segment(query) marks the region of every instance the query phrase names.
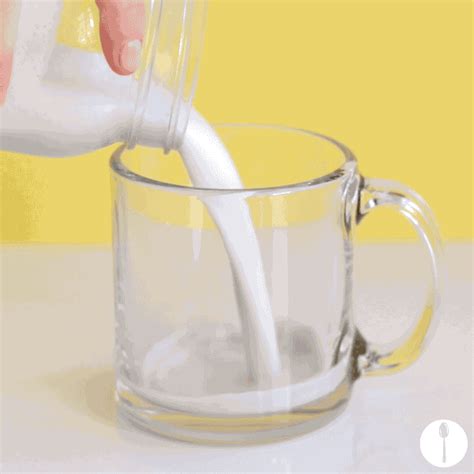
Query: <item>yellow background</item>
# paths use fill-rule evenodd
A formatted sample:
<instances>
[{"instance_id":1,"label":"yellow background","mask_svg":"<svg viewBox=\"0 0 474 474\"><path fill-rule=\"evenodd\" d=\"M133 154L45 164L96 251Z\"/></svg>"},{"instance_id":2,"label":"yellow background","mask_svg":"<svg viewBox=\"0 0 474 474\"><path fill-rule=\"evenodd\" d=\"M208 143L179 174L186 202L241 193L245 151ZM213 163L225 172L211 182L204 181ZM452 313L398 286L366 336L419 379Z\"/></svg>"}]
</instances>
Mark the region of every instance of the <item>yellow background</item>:
<instances>
[{"instance_id":1,"label":"yellow background","mask_svg":"<svg viewBox=\"0 0 474 474\"><path fill-rule=\"evenodd\" d=\"M205 47L195 105L210 121L248 121L281 123L316 130L335 137L347 144L359 158L361 171L368 176L384 177L405 182L424 196L437 216L445 239L472 239L472 166L471 151L472 69L472 5L470 1L336 1L211 1L209 8ZM67 159L50 159L24 156L1 152L1 183L2 189L1 242L53 242L102 243L110 241L110 198L108 164L110 148L85 156ZM370 217L358 233L365 240L402 239L413 236L402 219L381 212L379 216Z\"/></svg>"}]
</instances>

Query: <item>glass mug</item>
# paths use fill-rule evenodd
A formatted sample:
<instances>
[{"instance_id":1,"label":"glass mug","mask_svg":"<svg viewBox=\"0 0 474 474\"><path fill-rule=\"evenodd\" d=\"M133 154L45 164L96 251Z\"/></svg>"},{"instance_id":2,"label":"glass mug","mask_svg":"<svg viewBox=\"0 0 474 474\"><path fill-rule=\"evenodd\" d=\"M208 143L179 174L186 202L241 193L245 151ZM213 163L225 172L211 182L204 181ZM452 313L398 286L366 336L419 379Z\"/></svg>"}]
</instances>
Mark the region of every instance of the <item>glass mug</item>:
<instances>
[{"instance_id":1,"label":"glass mug","mask_svg":"<svg viewBox=\"0 0 474 474\"><path fill-rule=\"evenodd\" d=\"M415 361L434 331L438 296L438 260L441 244L431 211L419 196L399 183L365 178L359 174L355 157L346 146L321 134L278 126L226 125L216 127L234 160L245 187L239 190L193 188L180 159L157 150L118 148L111 159L114 200L114 234L117 395L121 414L139 426L166 436L194 442L236 444L284 439L319 428L337 416L346 406L354 381L363 375L394 373ZM352 321L352 291L353 229L373 208L392 205L412 223L427 246L432 266L432 283L423 312L405 336L392 344L379 345L366 341ZM282 368L278 380L255 384L248 374L244 340L232 270L222 237L205 205L216 198L223 200L241 200L248 205L260 248Z\"/></svg>"}]
</instances>

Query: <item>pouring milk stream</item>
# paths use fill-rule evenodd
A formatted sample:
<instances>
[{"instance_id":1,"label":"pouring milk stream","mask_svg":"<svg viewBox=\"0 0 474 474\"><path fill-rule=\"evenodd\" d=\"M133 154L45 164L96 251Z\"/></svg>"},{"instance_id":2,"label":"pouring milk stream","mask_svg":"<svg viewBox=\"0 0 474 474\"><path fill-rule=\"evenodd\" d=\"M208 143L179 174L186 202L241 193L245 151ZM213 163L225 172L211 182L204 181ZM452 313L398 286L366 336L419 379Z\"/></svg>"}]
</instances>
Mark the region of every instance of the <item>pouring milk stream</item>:
<instances>
[{"instance_id":1,"label":"pouring milk stream","mask_svg":"<svg viewBox=\"0 0 474 474\"><path fill-rule=\"evenodd\" d=\"M128 142L132 118L137 110L138 81L132 76L119 76L111 71L102 55L65 46L56 42L56 30L61 15L62 1L49 1L24 3L19 16L18 31L15 45L12 74L6 101L0 108L1 133L0 137L2 149L37 155L52 156L78 155L118 142ZM246 351L249 374L255 383L270 382L280 373L281 365L275 328L259 246L248 207L244 199L236 195L228 194L206 198L205 204L221 235L232 269ZM231 157L212 127L194 109L190 111L186 132L177 146L194 187L233 189L242 188L242 184ZM166 148L170 124L169 112L175 98L172 91L155 84L149 88L136 142L142 145ZM173 2L163 2L169 8L173 8Z\"/></svg>"}]
</instances>

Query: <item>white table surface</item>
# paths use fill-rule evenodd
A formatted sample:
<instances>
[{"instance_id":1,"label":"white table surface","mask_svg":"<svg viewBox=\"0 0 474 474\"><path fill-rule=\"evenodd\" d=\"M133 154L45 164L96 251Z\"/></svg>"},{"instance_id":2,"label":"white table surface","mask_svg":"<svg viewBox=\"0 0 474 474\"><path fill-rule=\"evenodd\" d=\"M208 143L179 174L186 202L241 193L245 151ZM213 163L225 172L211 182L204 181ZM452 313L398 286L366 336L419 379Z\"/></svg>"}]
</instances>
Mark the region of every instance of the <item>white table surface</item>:
<instances>
[{"instance_id":1,"label":"white table surface","mask_svg":"<svg viewBox=\"0 0 474 474\"><path fill-rule=\"evenodd\" d=\"M112 350L113 346L113 306L111 252L109 247L40 245L32 246L4 246L1 251L2 289L1 297L2 349L2 472L217 472L418 472L441 471L426 463L419 451L419 438L424 426L437 419L446 418L459 422L468 433L470 448L463 461L448 472L472 472L472 245L452 244L446 247L446 282L441 322L432 343L420 360L405 372L393 376L368 378L357 380L349 406L340 417L321 430L290 441L269 445L235 448L205 447L176 442L141 432L117 420L113 398ZM411 244L359 246L356 257L355 311L368 336L388 339L398 333L421 308L427 265L423 255Z\"/></svg>"}]
</instances>

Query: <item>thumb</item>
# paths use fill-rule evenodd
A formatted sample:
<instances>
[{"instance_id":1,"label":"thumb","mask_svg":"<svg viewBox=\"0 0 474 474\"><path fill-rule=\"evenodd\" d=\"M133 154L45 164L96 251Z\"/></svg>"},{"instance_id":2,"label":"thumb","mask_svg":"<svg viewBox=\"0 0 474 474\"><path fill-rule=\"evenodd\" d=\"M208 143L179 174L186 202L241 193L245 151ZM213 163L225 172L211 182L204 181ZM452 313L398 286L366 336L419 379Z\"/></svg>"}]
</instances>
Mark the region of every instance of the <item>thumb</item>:
<instances>
[{"instance_id":1,"label":"thumb","mask_svg":"<svg viewBox=\"0 0 474 474\"><path fill-rule=\"evenodd\" d=\"M113 71L121 75L127 75L132 73L137 69L140 60L141 46L144 32L145 16L144 2L140 0L96 0L100 13L100 36L103 50L106 60Z\"/></svg>"}]
</instances>

